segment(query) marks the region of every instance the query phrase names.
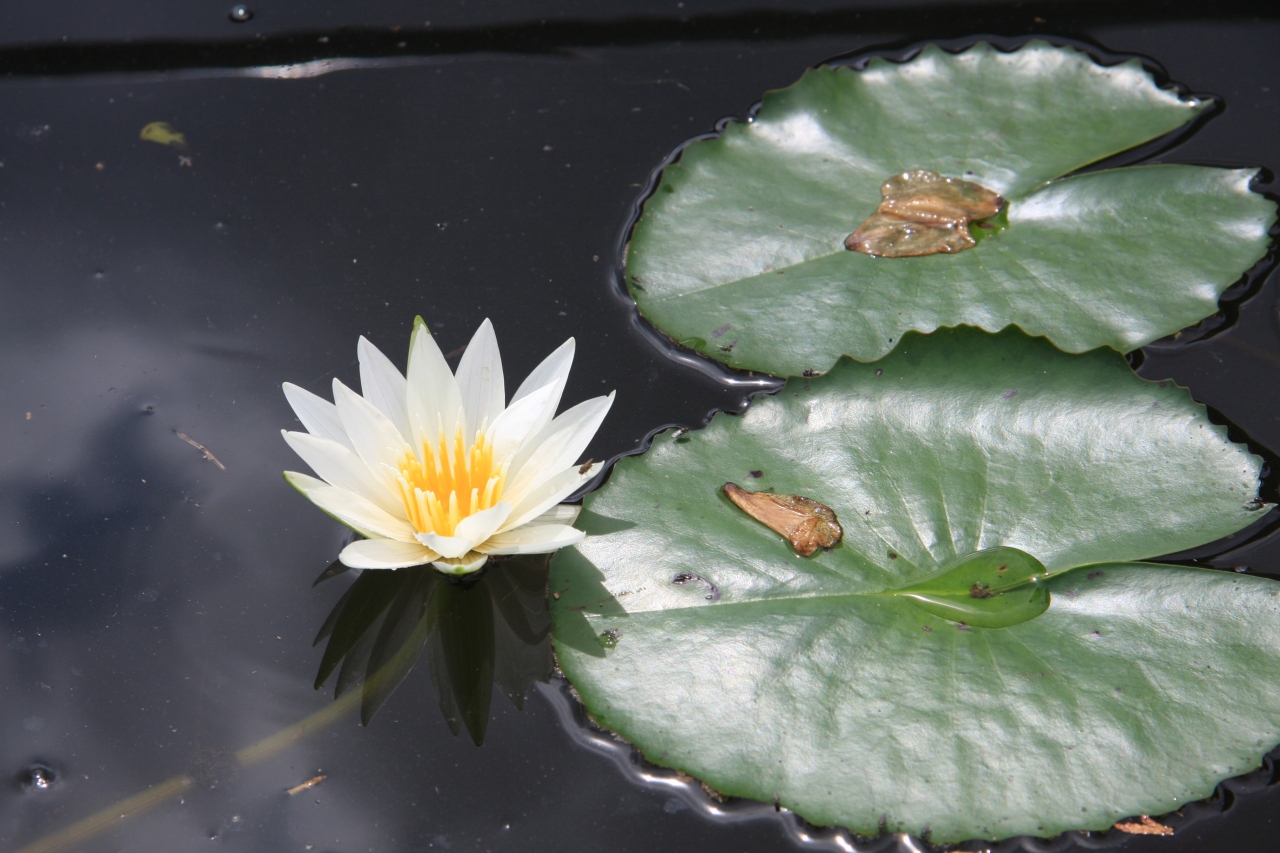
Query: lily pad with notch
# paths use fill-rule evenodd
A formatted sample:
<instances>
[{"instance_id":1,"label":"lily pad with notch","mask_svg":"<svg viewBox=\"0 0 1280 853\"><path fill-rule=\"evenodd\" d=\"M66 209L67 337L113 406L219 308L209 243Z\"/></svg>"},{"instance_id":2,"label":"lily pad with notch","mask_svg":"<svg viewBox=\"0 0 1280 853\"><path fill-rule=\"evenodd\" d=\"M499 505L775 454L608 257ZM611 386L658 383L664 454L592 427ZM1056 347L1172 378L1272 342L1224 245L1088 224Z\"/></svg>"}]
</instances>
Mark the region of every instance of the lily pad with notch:
<instances>
[{"instance_id":1,"label":"lily pad with notch","mask_svg":"<svg viewBox=\"0 0 1280 853\"><path fill-rule=\"evenodd\" d=\"M868 362L888 353L906 332L967 324L994 331L1013 324L1075 353L1106 345L1125 352L1192 325L1216 311L1219 296L1267 253L1276 205L1249 188L1258 170L1157 164L1062 176L1179 129L1200 116L1212 101L1160 87L1136 59L1105 67L1077 49L1033 41L1007 54L983 42L955 55L930 45L902 64L875 58L863 68L815 67L789 88L768 93L751 122L730 122L717 136L693 141L664 169L630 236L625 278L641 313L670 338L736 368L788 375L827 371L843 353ZM896 258L903 242L924 241Z\"/></svg>"},{"instance_id":2,"label":"lily pad with notch","mask_svg":"<svg viewBox=\"0 0 1280 853\"><path fill-rule=\"evenodd\" d=\"M1050 604L1049 588L1045 583L1049 572L1032 556L1015 548L997 547L965 556L945 566L933 575L886 592L906 598L925 612L969 626L996 628L1006 627L1033 619L1046 611Z\"/></svg>"},{"instance_id":3,"label":"lily pad with notch","mask_svg":"<svg viewBox=\"0 0 1280 853\"><path fill-rule=\"evenodd\" d=\"M1251 769L1280 739L1280 583L1254 576L1137 562L1227 536L1258 520L1270 507L1258 499L1260 459L1229 439L1182 387L1136 378L1121 355L1107 348L1073 356L1012 329L994 335L966 328L910 336L874 366L845 359L825 377L791 380L775 396L757 398L742 416L719 414L689 443L658 436L646 454L621 459L579 519L588 538L552 559L553 631L560 665L595 720L633 742L649 760L688 772L724 794L778 803L816 824L844 826L864 835L907 831L940 842L1104 828L1129 815L1163 813L1210 794L1219 780ZM743 470L760 470L759 488L809 496L834 510L845 530L841 546L806 557L719 493L725 480Z\"/></svg>"}]
</instances>

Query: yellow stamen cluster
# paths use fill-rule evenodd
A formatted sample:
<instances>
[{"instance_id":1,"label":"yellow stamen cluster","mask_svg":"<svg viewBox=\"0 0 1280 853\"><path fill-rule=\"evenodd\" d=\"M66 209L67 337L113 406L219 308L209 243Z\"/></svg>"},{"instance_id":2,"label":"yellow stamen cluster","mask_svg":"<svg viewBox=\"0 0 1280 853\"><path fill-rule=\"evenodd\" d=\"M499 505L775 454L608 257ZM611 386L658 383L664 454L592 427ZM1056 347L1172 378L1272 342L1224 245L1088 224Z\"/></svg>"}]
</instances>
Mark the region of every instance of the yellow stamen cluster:
<instances>
[{"instance_id":1,"label":"yellow stamen cluster","mask_svg":"<svg viewBox=\"0 0 1280 853\"><path fill-rule=\"evenodd\" d=\"M420 457L408 450L398 467L397 486L409 521L417 531L451 537L462 519L493 506L501 499L505 465L495 466L492 446L483 432L477 435L474 443L468 446L460 426L450 444L442 432L436 444L424 440Z\"/></svg>"}]
</instances>

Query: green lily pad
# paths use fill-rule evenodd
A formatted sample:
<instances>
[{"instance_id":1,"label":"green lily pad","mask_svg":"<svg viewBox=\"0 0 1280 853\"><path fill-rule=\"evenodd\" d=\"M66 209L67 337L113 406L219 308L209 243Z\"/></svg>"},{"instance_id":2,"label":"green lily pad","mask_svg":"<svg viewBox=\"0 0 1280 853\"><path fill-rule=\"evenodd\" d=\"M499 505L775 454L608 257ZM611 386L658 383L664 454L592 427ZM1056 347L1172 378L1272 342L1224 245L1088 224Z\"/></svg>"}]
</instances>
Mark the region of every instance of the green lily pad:
<instances>
[{"instance_id":1,"label":"green lily pad","mask_svg":"<svg viewBox=\"0 0 1280 853\"><path fill-rule=\"evenodd\" d=\"M917 581L887 592L906 598L925 612L971 626L994 628L1007 627L1027 621L1045 612L1050 604L1048 588L1043 582L1048 572L1033 556L1013 548L997 547L963 557L922 580Z\"/></svg>"},{"instance_id":2,"label":"green lily pad","mask_svg":"<svg viewBox=\"0 0 1280 853\"><path fill-rule=\"evenodd\" d=\"M1248 188L1257 171L1160 164L1056 178L1177 129L1197 117L1209 103L1160 88L1136 60L1105 68L1075 49L1033 41L1014 53L1002 53L983 42L955 56L931 46L905 64L873 59L864 70L824 67L811 70L791 88L768 93L751 123L730 123L717 137L691 142L663 173L631 235L625 278L642 314L669 337L735 367L785 375L827 370L843 353L865 362L881 358L909 331L967 324L993 331L1014 324L1073 353L1104 345L1127 352L1214 314L1220 294L1266 254L1276 205ZM994 231L970 227L979 245L953 254L883 259L845 249L845 240L877 207L886 178L920 168L972 182L1001 194L1008 202Z\"/></svg>"},{"instance_id":3,"label":"green lily pad","mask_svg":"<svg viewBox=\"0 0 1280 853\"><path fill-rule=\"evenodd\" d=\"M553 634L561 667L596 720L634 742L651 761L685 770L725 794L778 802L814 823L842 825L864 834L901 830L944 841L1106 828L1127 814L1162 813L1209 794L1218 780L1251 769L1280 738L1280 584L1259 577L1133 562L1212 541L1257 521L1269 507L1257 498L1261 460L1236 444L1176 384L1138 379L1117 352L1104 349L1073 357L1011 329L995 336L965 328L911 336L874 366L844 360L824 378L790 380L776 396L757 399L742 417L719 414L701 431L659 436L644 455L619 460L607 484L587 498L578 524L590 535L551 563ZM729 480L818 500L834 510L845 532L841 543L808 559L724 497L720 487ZM1043 588L1049 607L997 627L965 624L926 608L979 583L1006 594ZM1024 584L999 582L1001 565Z\"/></svg>"}]
</instances>

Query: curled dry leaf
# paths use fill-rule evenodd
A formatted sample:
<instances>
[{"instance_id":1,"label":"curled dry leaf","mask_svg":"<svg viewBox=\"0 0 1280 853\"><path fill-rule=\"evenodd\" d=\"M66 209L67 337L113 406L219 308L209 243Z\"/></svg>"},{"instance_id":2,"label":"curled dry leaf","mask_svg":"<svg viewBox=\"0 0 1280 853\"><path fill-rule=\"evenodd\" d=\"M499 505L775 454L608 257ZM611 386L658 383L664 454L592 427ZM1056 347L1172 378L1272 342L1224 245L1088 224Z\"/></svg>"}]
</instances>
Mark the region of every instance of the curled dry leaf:
<instances>
[{"instance_id":1,"label":"curled dry leaf","mask_svg":"<svg viewBox=\"0 0 1280 853\"><path fill-rule=\"evenodd\" d=\"M1174 835L1174 830L1170 827L1162 824L1146 815L1141 815L1138 820L1117 822L1114 826L1116 830L1126 833L1133 834L1156 835Z\"/></svg>"},{"instance_id":2,"label":"curled dry leaf","mask_svg":"<svg viewBox=\"0 0 1280 853\"><path fill-rule=\"evenodd\" d=\"M732 502L756 520L785 537L796 551L806 557L813 555L819 548L829 549L841 540L843 531L833 510L821 503L802 496L748 491L729 481L723 485L723 491Z\"/></svg>"},{"instance_id":3,"label":"curled dry leaf","mask_svg":"<svg viewBox=\"0 0 1280 853\"><path fill-rule=\"evenodd\" d=\"M1004 207L1005 201L1000 195L975 183L942 176L930 170L913 170L890 177L881 187L882 200L876 211L845 240L845 248L874 256L895 258L957 252L977 245L968 229L969 223L993 217Z\"/></svg>"}]
</instances>

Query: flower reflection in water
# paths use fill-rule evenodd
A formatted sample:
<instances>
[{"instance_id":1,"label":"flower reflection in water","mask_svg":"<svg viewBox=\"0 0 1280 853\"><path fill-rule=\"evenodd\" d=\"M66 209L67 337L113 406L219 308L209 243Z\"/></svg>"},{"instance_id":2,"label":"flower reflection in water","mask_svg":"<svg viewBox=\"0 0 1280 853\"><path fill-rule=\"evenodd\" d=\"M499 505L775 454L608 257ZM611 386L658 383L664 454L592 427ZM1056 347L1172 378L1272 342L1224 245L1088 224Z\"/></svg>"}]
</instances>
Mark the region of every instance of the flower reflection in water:
<instances>
[{"instance_id":1,"label":"flower reflection in water","mask_svg":"<svg viewBox=\"0 0 1280 853\"><path fill-rule=\"evenodd\" d=\"M424 653L446 722L456 736L464 726L477 746L482 743L489 717L490 701L494 684L521 710L531 684L548 680L554 665L550 639L550 619L546 596L549 555L523 555L495 561L485 573L460 580L447 577L429 567L414 567L393 571L363 571L335 606L318 633L315 644L328 640L315 683L317 690L337 671L335 699L362 682L361 719L366 725ZM347 570L337 562L319 577L317 584Z\"/></svg>"}]
</instances>

